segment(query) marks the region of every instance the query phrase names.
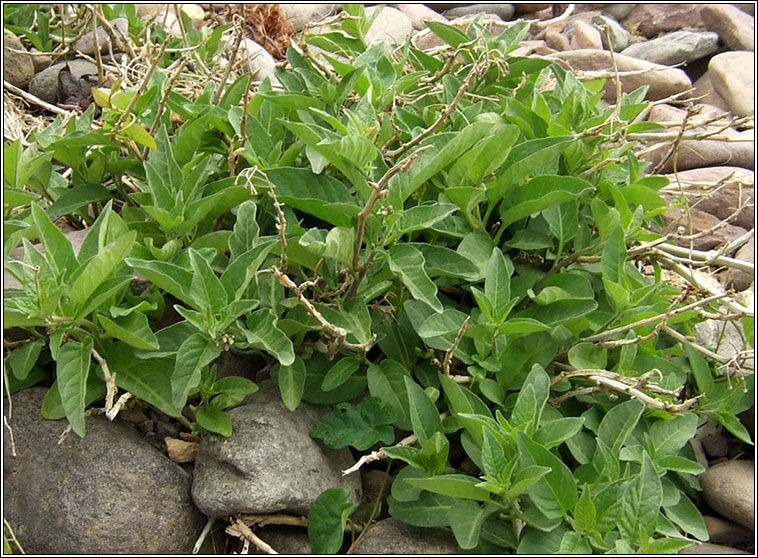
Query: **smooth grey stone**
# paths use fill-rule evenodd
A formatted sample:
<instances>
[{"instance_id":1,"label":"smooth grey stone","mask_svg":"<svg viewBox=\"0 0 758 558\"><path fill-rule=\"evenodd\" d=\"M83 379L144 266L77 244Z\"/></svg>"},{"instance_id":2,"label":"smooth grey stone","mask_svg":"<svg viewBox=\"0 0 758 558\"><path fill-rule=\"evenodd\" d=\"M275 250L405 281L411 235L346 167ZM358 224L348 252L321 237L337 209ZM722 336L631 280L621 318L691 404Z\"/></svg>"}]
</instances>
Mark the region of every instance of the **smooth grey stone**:
<instances>
[{"instance_id":1,"label":"smooth grey stone","mask_svg":"<svg viewBox=\"0 0 758 558\"><path fill-rule=\"evenodd\" d=\"M719 47L719 37L717 33L706 32L677 31L649 41L637 43L629 46L623 51L624 55L666 65L672 65L691 62L715 53Z\"/></svg>"},{"instance_id":2,"label":"smooth grey stone","mask_svg":"<svg viewBox=\"0 0 758 558\"><path fill-rule=\"evenodd\" d=\"M40 411L46 388L34 387L12 395L12 438L6 429L3 442L4 514L26 552L32 554L82 554L97 555L117 552L125 554L185 554L190 552L206 520L193 504L190 495L191 477L129 425L117 419L111 422L101 415L86 418L86 436L82 438L72 432L60 446L58 440L68 423L64 420L43 420ZM16 456L12 456L11 439L14 443Z\"/></svg>"},{"instance_id":3,"label":"smooth grey stone","mask_svg":"<svg viewBox=\"0 0 758 558\"><path fill-rule=\"evenodd\" d=\"M29 92L47 102L53 104L57 102L62 102L70 97L85 98L90 95L91 87L96 83L98 72L97 65L83 59L76 59L52 65L34 76L29 83ZM65 70L65 79L60 75Z\"/></svg>"},{"instance_id":4,"label":"smooth grey stone","mask_svg":"<svg viewBox=\"0 0 758 558\"><path fill-rule=\"evenodd\" d=\"M459 550L454 536L451 531L441 528L424 528L412 526L394 518L389 518L380 521L370 527L368 532L353 550L355 554L371 555L382 554L430 554L435 555L458 554Z\"/></svg>"},{"instance_id":5,"label":"smooth grey stone","mask_svg":"<svg viewBox=\"0 0 758 558\"><path fill-rule=\"evenodd\" d=\"M734 460L716 465L699 475L705 501L722 516L750 529L754 529L755 518L754 491L755 484L754 475L754 462L745 460Z\"/></svg>"},{"instance_id":6,"label":"smooth grey stone","mask_svg":"<svg viewBox=\"0 0 758 558\"><path fill-rule=\"evenodd\" d=\"M124 41L119 32L128 40L128 20L125 18L117 18L109 22L118 41L111 45L111 38L107 31L101 26L96 29L98 45L101 53L107 53L112 50L114 52L120 52L119 47L119 43ZM95 44L93 32L90 31L75 41L71 46L73 51L88 55L95 55Z\"/></svg>"},{"instance_id":7,"label":"smooth grey stone","mask_svg":"<svg viewBox=\"0 0 758 558\"><path fill-rule=\"evenodd\" d=\"M26 89L34 73L34 64L31 56L26 53L26 49L16 35L4 29L3 32L3 65L4 79L13 85L22 89Z\"/></svg>"},{"instance_id":8,"label":"smooth grey stone","mask_svg":"<svg viewBox=\"0 0 758 558\"><path fill-rule=\"evenodd\" d=\"M612 18L601 15L592 17L592 23L598 27L602 38L604 47L609 50L607 39L604 27L608 27L612 47L615 52L621 52L629 46L630 34L623 27Z\"/></svg>"},{"instance_id":9,"label":"smooth grey stone","mask_svg":"<svg viewBox=\"0 0 758 558\"><path fill-rule=\"evenodd\" d=\"M271 380L259 383L259 391L247 397L244 404L227 412L233 423L233 434L227 438L216 435L205 436L201 441L196 459L192 495L197 507L208 516L217 517L242 513L269 513L286 511L306 515L315 500L324 490L335 487L344 487L350 490L352 500L359 503L362 491L359 473L342 476L342 471L355 463L348 448L337 450L330 449L308 435L326 408L302 402L295 411L289 411L282 403L278 388Z\"/></svg>"},{"instance_id":10,"label":"smooth grey stone","mask_svg":"<svg viewBox=\"0 0 758 558\"><path fill-rule=\"evenodd\" d=\"M473 4L465 6L457 7L445 11L444 14L448 19L454 19L460 17L482 13L493 14L497 16L502 20L506 21L513 17L515 10L513 4L506 4L487 3L483 4Z\"/></svg>"}]
</instances>

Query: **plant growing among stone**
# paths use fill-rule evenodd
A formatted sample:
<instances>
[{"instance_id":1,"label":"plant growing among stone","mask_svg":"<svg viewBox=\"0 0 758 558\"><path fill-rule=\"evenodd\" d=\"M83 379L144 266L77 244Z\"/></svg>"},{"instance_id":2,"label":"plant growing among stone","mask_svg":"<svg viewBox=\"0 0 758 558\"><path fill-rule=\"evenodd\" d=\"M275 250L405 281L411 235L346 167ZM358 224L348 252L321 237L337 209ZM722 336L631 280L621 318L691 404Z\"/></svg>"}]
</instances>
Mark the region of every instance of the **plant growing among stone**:
<instances>
[{"instance_id":1,"label":"plant growing among stone","mask_svg":"<svg viewBox=\"0 0 758 558\"><path fill-rule=\"evenodd\" d=\"M549 60L509 56L528 29L521 21L496 37L475 21L466 32L442 23L428 25L447 45L434 55L411 46L365 45L368 21L361 5L349 5L330 27L291 45L276 89L266 79L254 94L246 74L224 89L211 84L194 100L170 90L168 74L159 68L142 83L143 96L118 96L117 87L96 93L107 127L94 126L93 108L75 122L38 135L32 147L6 146L5 182L15 204L6 209L6 253L23 241L26 259L7 263L22 288L5 295L5 326L23 327L32 335L11 346L7 358L12 389L55 378L43 411L50 419L66 416L77 434L84 435L84 408L105 398L106 413L118 413L118 388L176 417L184 412L196 429L230 436L233 426L224 411L258 388L249 378L217 378L214 361L225 349L266 358L288 409L304 401L335 405L310 434L328 445L368 452L355 466L390 457L400 463L388 502L390 515L415 526L450 526L461 549L483 552L673 552L708 536L695 504L700 467L688 445L702 413L712 414L739 439L752 443L736 417L752 400L752 377L713 367L711 352L691 341L692 327L706 315L741 320L747 336L753 330L752 311L724 293L710 293L690 270L658 248L673 239L650 230L667 204L657 193L667 179L646 175L627 135L657 128L637 118L646 108L644 89L621 96L616 106L601 109L602 81L583 82ZM338 552L352 506L345 491L327 490L312 508L309 531L314 552ZM61 161L82 177L103 165L115 184L93 221L87 206L101 202L83 180L71 189L46 190L43 177L62 176L51 162L66 145L79 146L78 155ZM77 255L49 218L62 206L93 225ZM179 321L154 331L149 318L170 303ZM151 284L139 294L129 286L137 272ZM692 283L683 289L667 279L673 271ZM185 119L178 127L171 121L170 110ZM45 254L28 242L40 237Z\"/></svg>"}]
</instances>

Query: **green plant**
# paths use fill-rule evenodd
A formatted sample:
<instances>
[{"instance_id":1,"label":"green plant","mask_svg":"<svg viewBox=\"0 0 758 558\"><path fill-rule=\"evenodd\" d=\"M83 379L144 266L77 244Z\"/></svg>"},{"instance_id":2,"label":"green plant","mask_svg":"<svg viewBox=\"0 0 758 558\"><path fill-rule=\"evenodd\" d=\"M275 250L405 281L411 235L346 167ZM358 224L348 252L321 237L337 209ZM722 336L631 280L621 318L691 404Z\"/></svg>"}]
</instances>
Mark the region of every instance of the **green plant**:
<instances>
[{"instance_id":1,"label":"green plant","mask_svg":"<svg viewBox=\"0 0 758 558\"><path fill-rule=\"evenodd\" d=\"M714 367L713 353L691 341L692 327L706 316L741 318L746 334L753 330L752 312L728 296L674 286L669 274L694 275L664 250L672 238L650 230L667 205L657 192L668 180L648 175L635 154L634 134L658 126L636 121L646 108L644 88L623 96L615 107L601 108L602 81L585 82L548 60L510 56L529 27L518 21L496 37L475 20L466 32L431 21L428 27L448 45L435 56L408 45L365 45L368 21L361 5L349 5L332 27L292 44L275 89L267 79L252 95L250 77L242 75L220 90L211 82L194 100L171 89L168 74L158 67L140 86L143 96L117 87L97 93L103 112L100 128L89 113L37 135L30 147L6 145L5 189L12 193L3 234L12 248L23 241L26 260L7 264L23 288L6 294L5 324L26 328L33 337L7 348L13 389L47 379L54 360L56 382L46 400L46 416L67 416L77 434L84 434L84 408L102 399L116 374L105 408L112 409L117 387L175 416L184 411L197 428L229 436L232 424L224 411L258 388L249 379L216 377L215 360L225 349L266 358L288 409L307 401L335 406L310 433L332 447L375 448L358 463L389 457L405 464L395 473L388 513L415 526L450 526L461 548L478 552L673 552L707 536L696 502L700 468L688 444L702 414L712 414L741 441L752 443L736 417L752 400L753 378ZM48 216L69 192L85 192L81 183L63 177L59 164L73 169L72 178L106 168L108 203L81 197L67 208L93 226L77 256ZM352 505L343 490L322 494L308 524L315 551L337 552ZM155 332L149 318L170 304L182 319ZM139 295L128 288L135 272L151 281ZM28 241L40 237L45 255ZM169 110L184 120L175 125ZM324 49L318 59L309 47Z\"/></svg>"}]
</instances>

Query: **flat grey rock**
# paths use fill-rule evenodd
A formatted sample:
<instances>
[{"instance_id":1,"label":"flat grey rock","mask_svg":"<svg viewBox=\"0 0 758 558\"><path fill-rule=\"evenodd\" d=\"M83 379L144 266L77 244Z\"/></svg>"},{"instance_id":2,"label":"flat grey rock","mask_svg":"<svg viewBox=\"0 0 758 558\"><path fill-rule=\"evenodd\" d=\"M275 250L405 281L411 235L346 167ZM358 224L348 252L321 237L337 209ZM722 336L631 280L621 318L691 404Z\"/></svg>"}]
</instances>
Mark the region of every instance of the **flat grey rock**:
<instances>
[{"instance_id":1,"label":"flat grey rock","mask_svg":"<svg viewBox=\"0 0 758 558\"><path fill-rule=\"evenodd\" d=\"M206 520L193 504L190 495L191 479L187 473L152 445L132 427L118 420L110 422L101 415L86 418L87 435L82 439L72 432L60 446L57 440L68 424L65 420L53 421L43 419L39 411L47 388L34 387L12 395L12 429L16 455L12 457L11 438L5 431L3 448L4 514L26 552L32 554L108 554L116 552L126 554L185 554L190 552Z\"/></svg>"},{"instance_id":2,"label":"flat grey rock","mask_svg":"<svg viewBox=\"0 0 758 558\"><path fill-rule=\"evenodd\" d=\"M715 53L719 47L719 34L711 32L701 32L677 31L649 41L637 43L629 46L623 51L624 55L666 65L673 65L691 62Z\"/></svg>"},{"instance_id":3,"label":"flat grey rock","mask_svg":"<svg viewBox=\"0 0 758 558\"><path fill-rule=\"evenodd\" d=\"M350 490L353 501L360 501L362 489L358 473L342 477L342 471L353 465L354 461L349 449L331 450L308 435L325 409L304 402L294 411L289 411L281 401L278 388L272 381L260 383L260 390L247 398L245 404L228 412L232 420L234 431L229 438L213 435L202 438L196 459L192 495L197 507L208 516L218 517L240 513L269 513L285 511L305 515L315 500L324 490L335 487L344 487Z\"/></svg>"},{"instance_id":4,"label":"flat grey rock","mask_svg":"<svg viewBox=\"0 0 758 558\"><path fill-rule=\"evenodd\" d=\"M459 550L454 536L450 530L439 528L428 528L414 527L394 518L389 518L380 521L371 526L368 532L354 549L355 554L371 555L382 554L430 554L435 555L458 554Z\"/></svg>"},{"instance_id":5,"label":"flat grey rock","mask_svg":"<svg viewBox=\"0 0 758 558\"><path fill-rule=\"evenodd\" d=\"M713 466L699 476L705 501L716 511L724 517L750 529L754 528L755 519L754 492L755 485L754 476L754 462L745 460L733 460Z\"/></svg>"}]
</instances>

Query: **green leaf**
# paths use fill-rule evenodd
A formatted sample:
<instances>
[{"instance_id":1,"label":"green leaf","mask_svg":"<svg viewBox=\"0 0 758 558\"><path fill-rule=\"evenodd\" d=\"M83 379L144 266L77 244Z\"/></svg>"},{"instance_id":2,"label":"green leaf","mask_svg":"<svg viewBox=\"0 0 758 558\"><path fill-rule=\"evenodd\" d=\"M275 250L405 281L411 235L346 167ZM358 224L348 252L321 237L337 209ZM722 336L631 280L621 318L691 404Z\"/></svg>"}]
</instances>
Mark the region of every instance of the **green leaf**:
<instances>
[{"instance_id":1,"label":"green leaf","mask_svg":"<svg viewBox=\"0 0 758 558\"><path fill-rule=\"evenodd\" d=\"M437 337L445 337L451 342L448 344L452 345L467 316L467 315L453 308L445 308L442 313L436 314L432 314L421 323L417 330L419 336L425 339Z\"/></svg>"},{"instance_id":2,"label":"green leaf","mask_svg":"<svg viewBox=\"0 0 758 558\"><path fill-rule=\"evenodd\" d=\"M443 527L449 525L449 513L459 502L455 498L425 491L417 499L410 501L400 501L391 495L387 499L389 506L389 512L391 516L410 525L422 527Z\"/></svg>"},{"instance_id":3,"label":"green leaf","mask_svg":"<svg viewBox=\"0 0 758 558\"><path fill-rule=\"evenodd\" d=\"M259 387L252 381L246 378L235 376L228 376L214 382L211 391L218 394L211 403L221 409L223 409L234 406L243 401L245 397L258 391Z\"/></svg>"},{"instance_id":4,"label":"green leaf","mask_svg":"<svg viewBox=\"0 0 758 558\"><path fill-rule=\"evenodd\" d=\"M593 189L592 185L588 182L578 178L567 176L543 175L534 178L522 187L515 190L504 198L500 211L501 228L505 228L512 223L553 206L569 202Z\"/></svg>"},{"instance_id":5,"label":"green leaf","mask_svg":"<svg viewBox=\"0 0 758 558\"><path fill-rule=\"evenodd\" d=\"M575 504L572 515L575 523L575 527L579 533L586 533L592 529L595 524L596 518L596 509L592 499L589 485L585 485L582 490L582 494Z\"/></svg>"},{"instance_id":6,"label":"green leaf","mask_svg":"<svg viewBox=\"0 0 758 558\"><path fill-rule=\"evenodd\" d=\"M280 393L284 404L290 411L294 411L299 405L304 392L306 376L306 370L304 361L297 355L291 364L287 365L281 364L278 371L277 379Z\"/></svg>"},{"instance_id":7,"label":"green leaf","mask_svg":"<svg viewBox=\"0 0 758 558\"><path fill-rule=\"evenodd\" d=\"M157 338L150 328L147 317L142 312L133 312L126 316L118 317L112 319L98 313L97 318L100 324L105 330L107 336L113 337L121 340L130 345L143 350L154 351L159 349L159 344Z\"/></svg>"},{"instance_id":8,"label":"green leaf","mask_svg":"<svg viewBox=\"0 0 758 558\"><path fill-rule=\"evenodd\" d=\"M315 174L306 169L284 167L266 170L267 179L275 186L275 193L279 201L294 208L319 218L333 225L345 227L350 227L361 210L347 186L330 176Z\"/></svg>"},{"instance_id":9,"label":"green leaf","mask_svg":"<svg viewBox=\"0 0 758 558\"><path fill-rule=\"evenodd\" d=\"M554 420L540 423L538 428L534 434L534 441L549 449L557 446L571 438L581 429L584 422L584 417L564 417Z\"/></svg>"},{"instance_id":10,"label":"green leaf","mask_svg":"<svg viewBox=\"0 0 758 558\"><path fill-rule=\"evenodd\" d=\"M251 249L255 245L259 235L259 227L256 218L257 206L253 200L247 200L238 206L236 220L233 229L233 234L230 238L229 243L230 255L230 261Z\"/></svg>"},{"instance_id":11,"label":"green leaf","mask_svg":"<svg viewBox=\"0 0 758 558\"><path fill-rule=\"evenodd\" d=\"M308 535L311 545L311 549L314 554L336 554L342 546L345 526L350 515L357 505L350 501L350 492L345 488L339 487L329 489L321 493L315 500L308 513Z\"/></svg>"},{"instance_id":12,"label":"green leaf","mask_svg":"<svg viewBox=\"0 0 758 558\"><path fill-rule=\"evenodd\" d=\"M506 170L498 178L495 184L488 192L490 203L494 204L514 188L524 177L534 174L536 168L546 173L556 167L558 158L563 151L574 141L572 136L557 136L530 140L519 144L512 148L503 166ZM571 200L573 198L569 197L561 202L547 205L532 212L540 211L552 205L557 205ZM520 189L531 187L527 186Z\"/></svg>"},{"instance_id":13,"label":"green leaf","mask_svg":"<svg viewBox=\"0 0 758 558\"><path fill-rule=\"evenodd\" d=\"M528 491L530 487L536 483L550 472L550 468L536 465L532 465L524 468L517 471L513 479L511 488L508 490L509 494L515 497Z\"/></svg>"},{"instance_id":14,"label":"green leaf","mask_svg":"<svg viewBox=\"0 0 758 558\"><path fill-rule=\"evenodd\" d=\"M211 404L201 406L197 411L196 416L197 424L204 429L221 435L227 437L231 436L233 429L232 421L228 414L219 408Z\"/></svg>"},{"instance_id":15,"label":"green leaf","mask_svg":"<svg viewBox=\"0 0 758 558\"><path fill-rule=\"evenodd\" d=\"M8 362L12 371L14 376L19 380L24 380L35 365L40 354L45 344L44 340L36 340L36 341L24 343L12 351L8 357Z\"/></svg>"},{"instance_id":16,"label":"green leaf","mask_svg":"<svg viewBox=\"0 0 758 558\"><path fill-rule=\"evenodd\" d=\"M498 511L499 507L491 504L482 506L475 501L465 500L458 503L450 512L449 522L458 544L462 549L470 549L476 547L479 542L480 535L483 524L488 518Z\"/></svg>"},{"instance_id":17,"label":"green leaf","mask_svg":"<svg viewBox=\"0 0 758 558\"><path fill-rule=\"evenodd\" d=\"M201 333L194 333L183 342L178 350L175 365L171 378L172 396L173 406L178 409L184 407L188 395L200 382L202 368L211 363L222 352L212 339Z\"/></svg>"},{"instance_id":18,"label":"green leaf","mask_svg":"<svg viewBox=\"0 0 758 558\"><path fill-rule=\"evenodd\" d=\"M547 331L551 329L551 327L534 319L528 318L512 318L507 321L498 325L497 328L500 333L505 334L522 334L543 331Z\"/></svg>"},{"instance_id":19,"label":"green leaf","mask_svg":"<svg viewBox=\"0 0 758 558\"><path fill-rule=\"evenodd\" d=\"M143 275L159 288L166 291L180 300L191 306L195 306L192 296L190 294L190 286L193 278L191 272L177 265L166 262L145 260L136 258L126 258L125 263Z\"/></svg>"},{"instance_id":20,"label":"green leaf","mask_svg":"<svg viewBox=\"0 0 758 558\"><path fill-rule=\"evenodd\" d=\"M454 213L459 209L456 205L436 202L412 207L404 211L400 214L395 226L398 235L402 235L413 231L426 229L443 219Z\"/></svg>"},{"instance_id":21,"label":"green leaf","mask_svg":"<svg viewBox=\"0 0 758 558\"><path fill-rule=\"evenodd\" d=\"M557 206L553 206L543 211L542 215L547 222L551 233L564 245L575 236L579 227L578 215L579 211L579 206L577 200L573 200Z\"/></svg>"},{"instance_id":22,"label":"green leaf","mask_svg":"<svg viewBox=\"0 0 758 558\"><path fill-rule=\"evenodd\" d=\"M348 380L360 367L359 361L352 357L344 357L334 364L325 375L321 385L322 391L330 391L338 387Z\"/></svg>"},{"instance_id":23,"label":"green leaf","mask_svg":"<svg viewBox=\"0 0 758 558\"><path fill-rule=\"evenodd\" d=\"M648 432L654 448L654 453L656 461L661 457L678 453L680 449L688 443L695 435L698 423L698 416L694 413L688 412L679 414L670 419L660 419L656 421L649 427Z\"/></svg>"},{"instance_id":24,"label":"green leaf","mask_svg":"<svg viewBox=\"0 0 758 558\"><path fill-rule=\"evenodd\" d=\"M52 222L43 209L41 209L37 203L31 203L31 214L35 225L39 233L40 238L45 249L46 258L54 267L56 276L63 277L70 277L73 272L78 269L79 265L70 242L59 228Z\"/></svg>"},{"instance_id":25,"label":"green leaf","mask_svg":"<svg viewBox=\"0 0 758 558\"><path fill-rule=\"evenodd\" d=\"M221 275L220 280L225 290L229 300L239 299L244 294L248 287L255 278L260 267L266 257L276 244L278 240L274 238L259 239L254 246L230 260L229 264Z\"/></svg>"},{"instance_id":26,"label":"green leaf","mask_svg":"<svg viewBox=\"0 0 758 558\"><path fill-rule=\"evenodd\" d=\"M577 500L577 491L576 482L573 475L568 467L548 450L530 439L522 432L517 432L517 442L521 453L522 467L537 465L550 468L551 472L541 479L529 489L529 496L542 513L549 518L560 517L573 508Z\"/></svg>"},{"instance_id":27,"label":"green leaf","mask_svg":"<svg viewBox=\"0 0 758 558\"><path fill-rule=\"evenodd\" d=\"M414 434L418 437L419 441L422 446L437 432L443 433L442 423L436 406L419 385L408 376L404 376L405 385L409 403L409 412Z\"/></svg>"},{"instance_id":28,"label":"green leaf","mask_svg":"<svg viewBox=\"0 0 758 558\"><path fill-rule=\"evenodd\" d=\"M581 535L573 531L568 531L563 536L557 554L589 554L593 551L586 539Z\"/></svg>"},{"instance_id":29,"label":"green leaf","mask_svg":"<svg viewBox=\"0 0 758 558\"><path fill-rule=\"evenodd\" d=\"M627 540L641 542L640 537L644 540L655 531L663 494L661 483L653 463L647 453L643 451L643 458L641 470L637 477L627 482L625 489L622 494L622 502L621 513L618 519L618 529Z\"/></svg>"},{"instance_id":30,"label":"green leaf","mask_svg":"<svg viewBox=\"0 0 758 558\"><path fill-rule=\"evenodd\" d=\"M651 555L659 555L678 554L680 551L693 545L693 541L684 539L664 538L654 540L646 546L645 553Z\"/></svg>"},{"instance_id":31,"label":"green leaf","mask_svg":"<svg viewBox=\"0 0 758 558\"><path fill-rule=\"evenodd\" d=\"M607 362L607 350L603 349L592 343L579 343L570 348L568 355L569 364L577 370L596 369L605 369Z\"/></svg>"},{"instance_id":32,"label":"green leaf","mask_svg":"<svg viewBox=\"0 0 758 558\"><path fill-rule=\"evenodd\" d=\"M84 414L87 383L91 362L91 355L93 348L93 338L86 338L84 342L68 341L62 345L58 351L56 373L58 389L63 408L74 432L81 437L85 436L85 423Z\"/></svg>"},{"instance_id":33,"label":"green leaf","mask_svg":"<svg viewBox=\"0 0 758 558\"><path fill-rule=\"evenodd\" d=\"M400 429L409 431L413 429L409 408L409 397L405 381L409 373L401 364L390 359L383 359L378 366L370 362L367 373L368 387L371 395L378 398L392 410L396 419L394 424Z\"/></svg>"},{"instance_id":34,"label":"green leaf","mask_svg":"<svg viewBox=\"0 0 758 558\"><path fill-rule=\"evenodd\" d=\"M295 360L295 356L292 342L286 334L279 329L276 325L277 320L276 315L271 309L263 308L252 313L248 316L247 323L247 327L244 331L248 343L259 348L262 348L277 358L282 366L290 366Z\"/></svg>"},{"instance_id":35,"label":"green leaf","mask_svg":"<svg viewBox=\"0 0 758 558\"><path fill-rule=\"evenodd\" d=\"M493 311L493 319L495 323L503 321L506 317L517 300L511 298L510 283L511 276L513 273L513 265L508 257L503 255L499 248L495 248L492 253L485 276L484 293L486 297L492 305Z\"/></svg>"},{"instance_id":36,"label":"green leaf","mask_svg":"<svg viewBox=\"0 0 758 558\"><path fill-rule=\"evenodd\" d=\"M678 503L672 506L664 506L664 511L667 517L687 533L704 542L709 540L709 534L703 517L698 509L686 495L682 494Z\"/></svg>"},{"instance_id":37,"label":"green leaf","mask_svg":"<svg viewBox=\"0 0 758 558\"><path fill-rule=\"evenodd\" d=\"M636 399L631 399L623 403L617 405L610 409L603 418L598 428L597 433L598 438L604 442L616 457L618 457L619 452L627 437L636 425L644 409L644 405Z\"/></svg>"},{"instance_id":38,"label":"green leaf","mask_svg":"<svg viewBox=\"0 0 758 558\"><path fill-rule=\"evenodd\" d=\"M112 194L108 189L99 184L82 184L76 186L62 194L48 209L48 214L53 217L57 217L70 214L90 204L110 199Z\"/></svg>"},{"instance_id":39,"label":"green leaf","mask_svg":"<svg viewBox=\"0 0 758 558\"><path fill-rule=\"evenodd\" d=\"M687 458L675 455L664 455L660 457L656 456L655 463L659 466L665 469L683 473L687 473L697 475L705 471L704 467L698 463Z\"/></svg>"},{"instance_id":40,"label":"green leaf","mask_svg":"<svg viewBox=\"0 0 758 558\"><path fill-rule=\"evenodd\" d=\"M375 397L367 396L357 406L347 403L337 404L332 411L323 416L309 434L313 437L322 439L327 446L337 449L352 446L360 451L367 450L376 443L391 444L395 438L394 428L390 426L394 421L394 416L391 410L382 404L381 400Z\"/></svg>"},{"instance_id":41,"label":"green leaf","mask_svg":"<svg viewBox=\"0 0 758 558\"><path fill-rule=\"evenodd\" d=\"M603 250L602 265L602 273L604 279L617 283L622 283L625 276L624 268L627 254L624 236L624 232L621 226L617 226L611 233L607 239Z\"/></svg>"},{"instance_id":42,"label":"green leaf","mask_svg":"<svg viewBox=\"0 0 758 558\"><path fill-rule=\"evenodd\" d=\"M468 42L470 39L463 31L452 25L429 20L430 21L425 21L426 24L433 33L452 46L457 47L462 43Z\"/></svg>"},{"instance_id":43,"label":"green leaf","mask_svg":"<svg viewBox=\"0 0 758 558\"><path fill-rule=\"evenodd\" d=\"M209 262L196 251L190 247L188 251L190 261L193 271L189 293L194 303L193 307L215 314L228 303L227 293L223 285L210 266Z\"/></svg>"},{"instance_id":44,"label":"green leaf","mask_svg":"<svg viewBox=\"0 0 758 558\"><path fill-rule=\"evenodd\" d=\"M715 416L722 425L740 440L748 444L753 445L753 441L751 440L749 431L747 430L738 417L731 413L723 411L719 411Z\"/></svg>"},{"instance_id":45,"label":"green leaf","mask_svg":"<svg viewBox=\"0 0 758 558\"><path fill-rule=\"evenodd\" d=\"M407 479L406 482L412 485L434 493L456 498L474 500L485 502L490 501L489 492L476 486L480 481L476 478L471 476L460 474L449 474L427 478L417 478Z\"/></svg>"},{"instance_id":46,"label":"green leaf","mask_svg":"<svg viewBox=\"0 0 758 558\"><path fill-rule=\"evenodd\" d=\"M424 269L424 256L419 250L407 244L396 244L389 250L389 264L391 271L397 275L413 297L426 303L438 313L443 312L443 307L437 297L437 288Z\"/></svg>"}]
</instances>

